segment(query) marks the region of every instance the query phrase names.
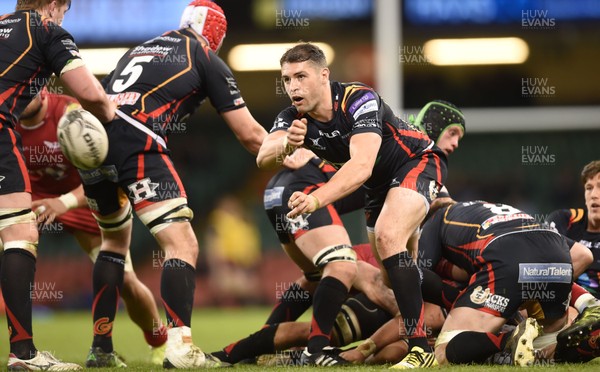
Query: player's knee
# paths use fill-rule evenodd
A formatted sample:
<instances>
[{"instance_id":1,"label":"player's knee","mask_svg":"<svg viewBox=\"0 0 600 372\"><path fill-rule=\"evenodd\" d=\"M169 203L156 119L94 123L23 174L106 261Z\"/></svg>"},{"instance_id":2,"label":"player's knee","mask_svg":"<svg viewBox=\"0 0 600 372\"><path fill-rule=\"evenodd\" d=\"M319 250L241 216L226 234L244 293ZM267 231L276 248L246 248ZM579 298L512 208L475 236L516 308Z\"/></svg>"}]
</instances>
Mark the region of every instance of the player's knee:
<instances>
[{"instance_id":1,"label":"player's knee","mask_svg":"<svg viewBox=\"0 0 600 372\"><path fill-rule=\"evenodd\" d=\"M186 198L175 198L162 202L158 208L139 214L140 219L148 228L153 235L155 235L172 224L180 222L190 222L193 218L193 211L188 207Z\"/></svg>"},{"instance_id":2,"label":"player's knee","mask_svg":"<svg viewBox=\"0 0 600 372\"><path fill-rule=\"evenodd\" d=\"M404 237L399 236L396 232L386 228L381 228L376 225L375 228L375 237L376 245L381 255L381 250L385 251L391 248L397 248L399 245L406 246L406 242L408 241L408 236Z\"/></svg>"},{"instance_id":3,"label":"player's knee","mask_svg":"<svg viewBox=\"0 0 600 372\"><path fill-rule=\"evenodd\" d=\"M331 276L335 277L349 287L351 286L355 279L357 274L357 266L355 261L347 260L341 260L328 263L324 268L323 273L323 277L327 276Z\"/></svg>"},{"instance_id":4,"label":"player's knee","mask_svg":"<svg viewBox=\"0 0 600 372\"><path fill-rule=\"evenodd\" d=\"M128 205L120 211L115 214L107 216L98 215L94 214L96 220L100 229L106 233L120 232L128 228L132 225L132 208L130 204L126 204Z\"/></svg>"},{"instance_id":5,"label":"player's knee","mask_svg":"<svg viewBox=\"0 0 600 372\"><path fill-rule=\"evenodd\" d=\"M451 331L444 331L439 334L436 340L435 345L435 356L437 360L440 365L447 364L452 362L456 363L459 359L458 356L460 353L460 347L459 343L455 342L451 346L451 350L447 350L455 337L465 331L461 330L453 330ZM448 357L448 353L453 354L449 356ZM458 353L453 351L458 350Z\"/></svg>"},{"instance_id":6,"label":"player's knee","mask_svg":"<svg viewBox=\"0 0 600 372\"><path fill-rule=\"evenodd\" d=\"M17 233L20 238L29 239L37 239L38 235L36 229L30 229L31 225L36 223L36 217L30 208L0 208L0 231L10 228L14 230L21 227L21 231Z\"/></svg>"},{"instance_id":7,"label":"player's knee","mask_svg":"<svg viewBox=\"0 0 600 372\"><path fill-rule=\"evenodd\" d=\"M3 236L5 240L3 243L0 239L0 251L2 248L6 252L13 249L18 249L27 251L35 257L37 256L38 232L35 228L35 215L30 209L12 208L0 208L0 231L5 230Z\"/></svg>"},{"instance_id":8,"label":"player's knee","mask_svg":"<svg viewBox=\"0 0 600 372\"><path fill-rule=\"evenodd\" d=\"M35 259L37 256L37 250L38 242L37 240L33 241L25 240L11 240L4 242L0 243L0 247L4 250L4 254L19 253L28 252L24 254L33 256Z\"/></svg>"}]
</instances>

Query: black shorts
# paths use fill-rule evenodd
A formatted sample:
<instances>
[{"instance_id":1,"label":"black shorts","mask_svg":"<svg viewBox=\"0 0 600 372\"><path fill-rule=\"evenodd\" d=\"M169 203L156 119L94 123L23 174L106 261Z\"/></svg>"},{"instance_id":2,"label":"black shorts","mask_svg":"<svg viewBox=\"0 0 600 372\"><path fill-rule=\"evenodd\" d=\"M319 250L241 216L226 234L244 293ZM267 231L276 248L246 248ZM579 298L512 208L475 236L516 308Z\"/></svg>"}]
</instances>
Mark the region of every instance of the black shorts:
<instances>
[{"instance_id":1,"label":"black shorts","mask_svg":"<svg viewBox=\"0 0 600 372\"><path fill-rule=\"evenodd\" d=\"M26 164L24 155L22 150L21 137L19 133L4 124L0 126L0 195L3 195L20 192L27 192L31 193L31 186Z\"/></svg>"},{"instance_id":2,"label":"black shorts","mask_svg":"<svg viewBox=\"0 0 600 372\"><path fill-rule=\"evenodd\" d=\"M483 251L480 269L471 276L468 287L461 293L453 307L469 307L508 319L512 317L523 305L530 309L533 303L535 308L541 309L544 318L554 319L561 317L568 308L572 282L572 267L568 244L562 235L548 230L533 230L506 234L492 240Z\"/></svg>"},{"instance_id":3,"label":"black shorts","mask_svg":"<svg viewBox=\"0 0 600 372\"><path fill-rule=\"evenodd\" d=\"M311 161L306 166L294 171L286 169L279 172L269 182L264 193L264 207L268 217L281 243L286 244L296 239L308 231L319 227L333 225L344 226L339 215L363 208L364 202L364 190L360 188L349 196L325 207L321 208L307 216L303 215L291 220L286 217L290 210L287 205L289 199L294 192L300 191L308 194L324 184L329 180L328 175L322 172L319 166L321 161Z\"/></svg>"},{"instance_id":4,"label":"black shorts","mask_svg":"<svg viewBox=\"0 0 600 372\"><path fill-rule=\"evenodd\" d=\"M342 306L335 323L332 332L332 344L336 346L345 346L358 341L363 340L369 337L383 325L393 318L390 314L380 307L375 304L363 293L359 293L349 297Z\"/></svg>"},{"instance_id":5,"label":"black shorts","mask_svg":"<svg viewBox=\"0 0 600 372\"><path fill-rule=\"evenodd\" d=\"M429 205L436 198L446 179L447 173L447 168L445 155L436 146L431 150L425 151L423 154L410 160L399 167L395 174L394 179L389 183L376 188L367 189L366 194L366 201L365 212L367 228L372 231L383 207L389 189L396 187L401 187L413 190L422 195Z\"/></svg>"},{"instance_id":6,"label":"black shorts","mask_svg":"<svg viewBox=\"0 0 600 372\"><path fill-rule=\"evenodd\" d=\"M106 159L100 168L87 171L83 170L79 171L90 208L101 215L107 215L117 211L129 200L136 211L153 203L186 196L184 188L171 160L170 151L159 144L152 137L119 118L105 126L109 140L109 151Z\"/></svg>"}]
</instances>

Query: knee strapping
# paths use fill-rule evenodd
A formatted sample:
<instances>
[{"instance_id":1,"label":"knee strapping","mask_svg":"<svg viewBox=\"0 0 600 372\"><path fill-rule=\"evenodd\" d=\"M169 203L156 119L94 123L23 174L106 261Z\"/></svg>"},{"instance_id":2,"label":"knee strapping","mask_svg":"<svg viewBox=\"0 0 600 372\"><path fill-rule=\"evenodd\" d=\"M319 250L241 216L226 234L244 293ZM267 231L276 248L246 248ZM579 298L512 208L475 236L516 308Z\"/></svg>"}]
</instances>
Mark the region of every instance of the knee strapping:
<instances>
[{"instance_id":1,"label":"knee strapping","mask_svg":"<svg viewBox=\"0 0 600 372\"><path fill-rule=\"evenodd\" d=\"M154 235L168 226L173 223L180 222L190 222L193 218L193 211L188 207L186 198L177 198L169 200L160 207L139 215L140 220L149 228L150 232Z\"/></svg>"},{"instance_id":2,"label":"knee strapping","mask_svg":"<svg viewBox=\"0 0 600 372\"><path fill-rule=\"evenodd\" d=\"M18 224L31 223L35 223L36 218L34 213L30 209L8 208L0 208L0 230L13 225Z\"/></svg>"},{"instance_id":3,"label":"knee strapping","mask_svg":"<svg viewBox=\"0 0 600 372\"><path fill-rule=\"evenodd\" d=\"M455 337L459 334L465 332L465 330L454 330L450 331L445 331L440 333L437 338L435 343L435 347L442 344L448 343Z\"/></svg>"},{"instance_id":4,"label":"knee strapping","mask_svg":"<svg viewBox=\"0 0 600 372\"><path fill-rule=\"evenodd\" d=\"M362 339L362 334L360 324L357 315L353 309L347 305L343 304L336 318L332 332L332 340L335 345L344 346Z\"/></svg>"},{"instance_id":5,"label":"knee strapping","mask_svg":"<svg viewBox=\"0 0 600 372\"><path fill-rule=\"evenodd\" d=\"M21 249L26 251L33 255L33 257L37 257L37 250L38 242L33 242L22 240L16 240L14 241L10 241L3 243L3 248L5 253L12 249Z\"/></svg>"},{"instance_id":6,"label":"knee strapping","mask_svg":"<svg viewBox=\"0 0 600 372\"><path fill-rule=\"evenodd\" d=\"M123 212L116 216L111 218L106 218L108 217L94 215L99 227L103 231L110 232L119 231L124 229L131 225L133 216L132 215L132 208L130 204L126 205L128 206L123 211Z\"/></svg>"},{"instance_id":7,"label":"knee strapping","mask_svg":"<svg viewBox=\"0 0 600 372\"><path fill-rule=\"evenodd\" d=\"M350 245L344 244L339 245L327 247L318 252L313 258L313 263L317 268L322 269L329 263L335 261L343 261L356 262L356 253Z\"/></svg>"}]
</instances>

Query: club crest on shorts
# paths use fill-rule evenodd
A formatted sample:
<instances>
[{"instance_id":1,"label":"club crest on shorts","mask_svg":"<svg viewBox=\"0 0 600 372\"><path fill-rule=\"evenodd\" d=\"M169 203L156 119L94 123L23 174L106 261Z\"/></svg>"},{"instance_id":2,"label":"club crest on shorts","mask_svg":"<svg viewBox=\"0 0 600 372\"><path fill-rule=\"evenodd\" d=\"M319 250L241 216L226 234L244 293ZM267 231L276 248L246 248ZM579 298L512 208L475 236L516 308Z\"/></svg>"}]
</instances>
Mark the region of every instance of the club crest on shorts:
<instances>
[{"instance_id":1,"label":"club crest on shorts","mask_svg":"<svg viewBox=\"0 0 600 372\"><path fill-rule=\"evenodd\" d=\"M153 183L149 178L145 178L138 181L128 185L129 192L134 204L137 204L144 200L150 199L158 195L155 190L159 187L159 183Z\"/></svg>"},{"instance_id":2,"label":"club crest on shorts","mask_svg":"<svg viewBox=\"0 0 600 372\"><path fill-rule=\"evenodd\" d=\"M484 303L490 295L490 290L489 288L483 289L482 286L477 286L473 291L470 296L470 300L474 303L479 305Z\"/></svg>"}]
</instances>

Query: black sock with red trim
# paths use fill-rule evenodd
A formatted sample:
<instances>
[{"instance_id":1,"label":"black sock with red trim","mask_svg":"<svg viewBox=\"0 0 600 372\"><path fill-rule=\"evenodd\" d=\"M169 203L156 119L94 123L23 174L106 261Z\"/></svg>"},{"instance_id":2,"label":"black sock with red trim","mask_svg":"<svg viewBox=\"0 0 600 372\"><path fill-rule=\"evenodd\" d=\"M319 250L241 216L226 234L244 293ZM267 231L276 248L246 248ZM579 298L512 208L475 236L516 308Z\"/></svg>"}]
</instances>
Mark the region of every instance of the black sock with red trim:
<instances>
[{"instance_id":1,"label":"black sock with red trim","mask_svg":"<svg viewBox=\"0 0 600 372\"><path fill-rule=\"evenodd\" d=\"M330 335L338 313L348 294L348 290L344 284L336 278L329 276L322 278L314 294L313 305L313 314L307 348L309 353L318 352L330 344Z\"/></svg>"},{"instance_id":2,"label":"black sock with red trim","mask_svg":"<svg viewBox=\"0 0 600 372\"><path fill-rule=\"evenodd\" d=\"M20 359L30 359L35 356L36 350L33 342L32 331L32 293L35 294L35 287L34 283L36 259L31 253L23 249L8 249L4 251L0 272L1 285L10 337L10 352Z\"/></svg>"},{"instance_id":3,"label":"black sock with red trim","mask_svg":"<svg viewBox=\"0 0 600 372\"><path fill-rule=\"evenodd\" d=\"M403 318L404 325L408 339L409 347L418 346L422 348L426 351L432 351L427 341L424 322L424 307L421 290L419 269L406 250L385 259L382 262L386 270L399 308Z\"/></svg>"},{"instance_id":4,"label":"black sock with red trim","mask_svg":"<svg viewBox=\"0 0 600 372\"><path fill-rule=\"evenodd\" d=\"M164 261L161 279L161 296L166 311L167 327L177 327L184 326L191 327L191 319L194 300L195 283L196 277L194 267L180 259L169 259Z\"/></svg>"},{"instance_id":5,"label":"black sock with red trim","mask_svg":"<svg viewBox=\"0 0 600 372\"><path fill-rule=\"evenodd\" d=\"M266 322L268 325L297 320L306 310L312 306L313 296L307 291L300 287L299 283L293 283L286 291L281 294L278 302L273 309Z\"/></svg>"},{"instance_id":6,"label":"black sock with red trim","mask_svg":"<svg viewBox=\"0 0 600 372\"><path fill-rule=\"evenodd\" d=\"M446 347L446 357L449 362L455 364L484 363L487 358L496 353L503 350L509 338L507 333L501 333L497 334L471 331L466 331L460 333L450 340Z\"/></svg>"},{"instance_id":7,"label":"black sock with red trim","mask_svg":"<svg viewBox=\"0 0 600 372\"><path fill-rule=\"evenodd\" d=\"M275 353L275 343L274 345L275 334L278 328L279 324L269 325L245 338L229 345L221 351L211 353L222 361L229 363L234 364L246 359L251 359L264 354L271 354Z\"/></svg>"},{"instance_id":8,"label":"black sock with red trim","mask_svg":"<svg viewBox=\"0 0 600 372\"><path fill-rule=\"evenodd\" d=\"M94 325L93 329L94 333L92 347L100 347L104 352L109 353L113 351L112 335L113 325L118 307L120 295L123 286L124 272L125 256L116 252L101 251L98 255L94 266L93 275L93 280L94 300L92 310Z\"/></svg>"}]
</instances>

